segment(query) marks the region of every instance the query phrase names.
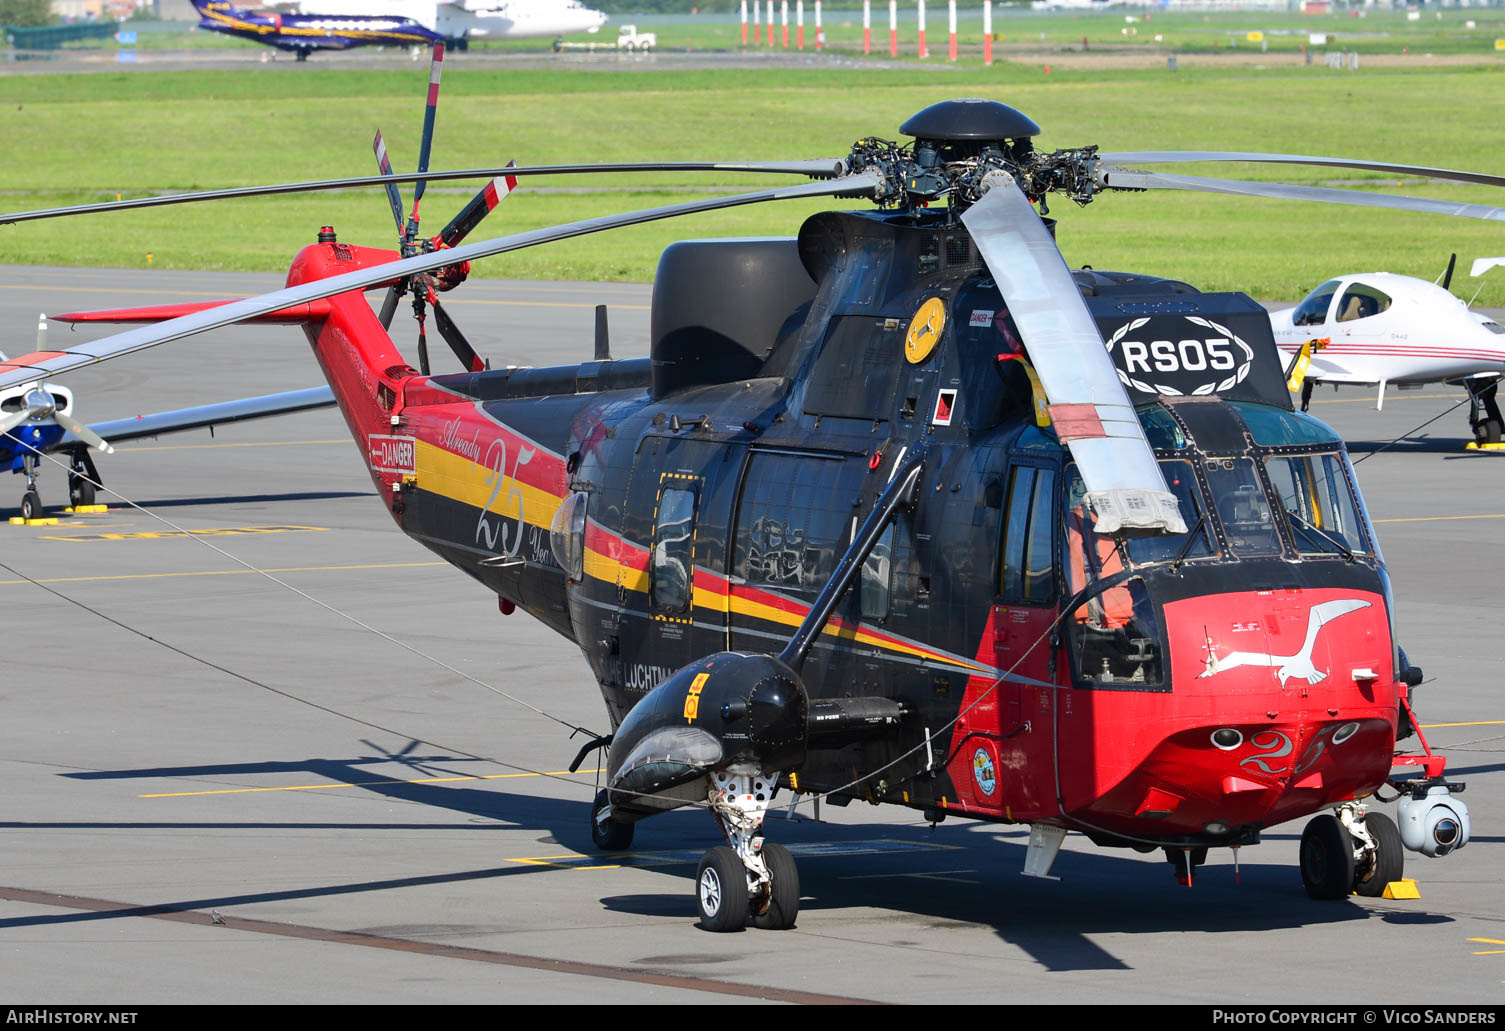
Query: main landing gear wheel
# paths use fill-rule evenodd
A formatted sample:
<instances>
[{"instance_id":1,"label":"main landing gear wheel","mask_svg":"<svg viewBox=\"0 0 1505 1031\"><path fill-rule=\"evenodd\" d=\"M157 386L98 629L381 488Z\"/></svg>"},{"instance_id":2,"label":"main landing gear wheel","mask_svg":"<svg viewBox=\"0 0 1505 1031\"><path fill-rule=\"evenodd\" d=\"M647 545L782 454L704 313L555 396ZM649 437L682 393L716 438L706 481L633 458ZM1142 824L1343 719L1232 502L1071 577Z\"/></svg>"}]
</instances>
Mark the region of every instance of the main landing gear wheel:
<instances>
[{"instance_id":1,"label":"main landing gear wheel","mask_svg":"<svg viewBox=\"0 0 1505 1031\"><path fill-rule=\"evenodd\" d=\"M745 928L749 913L749 899L746 870L738 855L729 846L716 846L705 853L700 862L696 880L696 894L701 926L707 930L715 932L741 931Z\"/></svg>"},{"instance_id":2,"label":"main landing gear wheel","mask_svg":"<svg viewBox=\"0 0 1505 1031\"><path fill-rule=\"evenodd\" d=\"M599 850L609 852L623 851L629 848L633 840L635 828L634 824L617 821L608 818L604 820L599 819L599 814L607 806L608 793L603 789L596 796L592 806L590 818L592 837L594 844Z\"/></svg>"},{"instance_id":3,"label":"main landing gear wheel","mask_svg":"<svg viewBox=\"0 0 1505 1031\"><path fill-rule=\"evenodd\" d=\"M1502 430L1501 423L1493 419L1486 419L1474 425L1476 442L1482 444L1493 444L1501 442Z\"/></svg>"},{"instance_id":4,"label":"main landing gear wheel","mask_svg":"<svg viewBox=\"0 0 1505 1031\"><path fill-rule=\"evenodd\" d=\"M1368 897L1380 897L1389 883L1402 879L1404 868L1404 848L1399 830L1393 820L1382 813L1368 813L1364 820L1364 825L1373 841L1374 847L1365 858L1356 863L1353 890L1358 895Z\"/></svg>"},{"instance_id":5,"label":"main landing gear wheel","mask_svg":"<svg viewBox=\"0 0 1505 1031\"><path fill-rule=\"evenodd\" d=\"M76 508L95 504L96 492L94 484L74 474L69 475L69 495L72 506Z\"/></svg>"},{"instance_id":6,"label":"main landing gear wheel","mask_svg":"<svg viewBox=\"0 0 1505 1031\"><path fill-rule=\"evenodd\" d=\"M39 494L34 490L28 490L23 496L21 504L21 513L24 519L34 519L43 517L44 511Z\"/></svg>"},{"instance_id":7,"label":"main landing gear wheel","mask_svg":"<svg viewBox=\"0 0 1505 1031\"><path fill-rule=\"evenodd\" d=\"M752 900L752 920L755 927L766 930L785 930L793 927L798 914L800 895L799 877L793 857L785 847L773 842L765 842L761 850L761 855L768 873L769 886Z\"/></svg>"},{"instance_id":8,"label":"main landing gear wheel","mask_svg":"<svg viewBox=\"0 0 1505 1031\"><path fill-rule=\"evenodd\" d=\"M1300 865L1303 883L1310 898L1329 900L1346 898L1352 889L1355 873L1354 851L1352 838L1336 817L1329 813L1312 818L1303 830L1300 849Z\"/></svg>"}]
</instances>

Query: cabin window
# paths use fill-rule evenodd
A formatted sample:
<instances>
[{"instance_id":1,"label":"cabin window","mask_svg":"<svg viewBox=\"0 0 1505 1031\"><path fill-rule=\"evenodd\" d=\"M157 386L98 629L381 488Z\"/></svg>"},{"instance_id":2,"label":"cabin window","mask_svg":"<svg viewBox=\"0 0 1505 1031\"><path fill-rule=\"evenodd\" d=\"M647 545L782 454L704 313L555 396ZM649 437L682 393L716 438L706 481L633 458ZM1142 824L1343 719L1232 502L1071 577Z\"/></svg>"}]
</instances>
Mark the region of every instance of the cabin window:
<instances>
[{"instance_id":1,"label":"cabin window","mask_svg":"<svg viewBox=\"0 0 1505 1031\"><path fill-rule=\"evenodd\" d=\"M1000 593L1004 601L1031 604L1047 604L1055 599L1054 526L1055 471L1026 466L1016 466L1011 473L1002 551L1003 559L1000 571Z\"/></svg>"},{"instance_id":2,"label":"cabin window","mask_svg":"<svg viewBox=\"0 0 1505 1031\"><path fill-rule=\"evenodd\" d=\"M1374 316L1388 310L1391 304L1391 297L1379 290L1361 283L1352 283L1344 293L1338 305L1336 321L1341 322L1354 321Z\"/></svg>"},{"instance_id":3,"label":"cabin window","mask_svg":"<svg viewBox=\"0 0 1505 1031\"><path fill-rule=\"evenodd\" d=\"M1367 553L1357 507L1339 454L1266 458L1266 468L1272 485L1288 520L1297 551L1303 554Z\"/></svg>"},{"instance_id":4,"label":"cabin window","mask_svg":"<svg viewBox=\"0 0 1505 1031\"><path fill-rule=\"evenodd\" d=\"M696 495L694 489L666 488L661 492L655 523L651 576L651 591L653 607L663 612L684 612L689 610L692 591L694 559L694 526Z\"/></svg>"},{"instance_id":5,"label":"cabin window","mask_svg":"<svg viewBox=\"0 0 1505 1031\"><path fill-rule=\"evenodd\" d=\"M1292 314L1293 325L1319 325L1325 322L1328 310L1340 284L1337 279L1322 284L1307 295Z\"/></svg>"},{"instance_id":6,"label":"cabin window","mask_svg":"<svg viewBox=\"0 0 1505 1031\"><path fill-rule=\"evenodd\" d=\"M1256 445L1263 447L1277 447L1321 444L1336 447L1341 443L1332 429L1311 416L1266 404L1230 401L1229 406L1233 408L1248 429Z\"/></svg>"},{"instance_id":7,"label":"cabin window","mask_svg":"<svg viewBox=\"0 0 1505 1031\"><path fill-rule=\"evenodd\" d=\"M780 452L754 452L750 458L738 512L732 575L750 585L784 591L818 591L825 584L851 540L853 522L865 513L858 505L868 471L866 460L848 461L836 456L802 455Z\"/></svg>"}]
</instances>

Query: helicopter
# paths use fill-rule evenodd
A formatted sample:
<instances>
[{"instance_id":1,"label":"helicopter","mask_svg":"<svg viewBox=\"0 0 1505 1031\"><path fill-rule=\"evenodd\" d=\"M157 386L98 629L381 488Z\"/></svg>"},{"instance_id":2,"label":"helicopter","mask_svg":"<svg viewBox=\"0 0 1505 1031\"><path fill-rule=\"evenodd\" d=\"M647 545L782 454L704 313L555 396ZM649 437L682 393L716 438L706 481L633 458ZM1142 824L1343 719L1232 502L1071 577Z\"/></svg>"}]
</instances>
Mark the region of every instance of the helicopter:
<instances>
[{"instance_id":1,"label":"helicopter","mask_svg":"<svg viewBox=\"0 0 1505 1031\"><path fill-rule=\"evenodd\" d=\"M1505 328L1488 315L1473 310L1449 290L1456 261L1453 255L1438 283L1400 274L1377 272L1344 274L1324 281L1295 306L1270 313L1277 344L1289 357L1292 388L1302 391L1302 410L1307 411L1314 383L1370 385L1377 388L1376 409L1382 409L1387 386L1410 390L1431 382L1462 383L1469 393L1472 447L1499 449L1504 421L1496 397L1505 357ZM1472 276L1479 276L1501 260L1482 257L1473 264Z\"/></svg>"},{"instance_id":2,"label":"helicopter","mask_svg":"<svg viewBox=\"0 0 1505 1031\"><path fill-rule=\"evenodd\" d=\"M1267 315L1253 300L1147 274L1068 269L1053 239L1049 194L1087 203L1104 190L1200 189L1500 218L1497 209L1128 170L1094 147L1037 152L1033 120L996 100L932 104L899 127L910 143L864 138L842 159L779 163L630 166L786 171L814 181L443 246L404 229L401 252L341 242L329 226L293 260L286 289L197 311L157 310L161 324L0 364L0 388L234 323L298 315L382 500L400 529L496 593L503 615L520 608L581 647L614 728L575 755L606 750L606 784L592 803L591 837L606 852L629 848L641 820L688 805L708 809L726 839L701 857L693 888L701 925L716 932L794 927L800 903L798 869L764 823L779 794L906 806L937 822L952 815L1031 826L1023 872L1045 878L1069 830L1105 847L1162 852L1183 884L1213 848L1252 846L1269 826L1304 817L1300 877L1312 898L1376 897L1401 878L1406 849L1439 858L1469 843L1469 811L1418 727L1410 703L1422 675L1398 645L1390 581L1343 442L1331 427L1293 409ZM615 360L601 319L592 360L560 367L484 369L437 375L408 365L362 291L425 297L433 282L458 286L472 260L587 233L736 205L818 196L871 198L878 208L817 213L791 238L676 242L663 253L654 286L650 357ZM1139 160L1261 160L1337 164L1505 185L1497 177L1345 159L1201 154ZM481 175L467 170L255 188L263 192ZM506 175L628 170L628 166L512 166ZM0 216L0 222L116 208L118 203ZM1387 785L1399 801L1394 820L1373 805ZM129 311L59 318L123 322ZM1415 735L1422 755L1395 750Z\"/></svg>"}]
</instances>

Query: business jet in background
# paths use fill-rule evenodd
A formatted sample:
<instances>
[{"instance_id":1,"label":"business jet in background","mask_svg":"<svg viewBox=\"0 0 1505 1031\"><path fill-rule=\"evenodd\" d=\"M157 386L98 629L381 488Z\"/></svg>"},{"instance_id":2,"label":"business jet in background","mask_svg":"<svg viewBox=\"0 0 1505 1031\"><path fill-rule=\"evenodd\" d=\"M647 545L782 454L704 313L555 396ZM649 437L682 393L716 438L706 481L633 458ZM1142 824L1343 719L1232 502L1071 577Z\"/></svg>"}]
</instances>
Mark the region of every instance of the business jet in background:
<instances>
[{"instance_id":1,"label":"business jet in background","mask_svg":"<svg viewBox=\"0 0 1505 1031\"><path fill-rule=\"evenodd\" d=\"M226 0L190 0L201 17L200 28L252 40L296 54L301 62L314 50L344 50L363 45L423 47L442 41L463 51L471 39L506 39L558 37L581 32L596 32L606 22L606 14L587 7L578 0L408 0L303 0L293 11L253 10L236 6Z\"/></svg>"},{"instance_id":2,"label":"business jet in background","mask_svg":"<svg viewBox=\"0 0 1505 1031\"><path fill-rule=\"evenodd\" d=\"M1477 446L1500 446L1504 419L1495 399L1499 382L1505 371L1505 327L1485 313L1476 312L1449 290L1454 264L1451 260L1440 284L1386 272L1343 275L1320 284L1295 307L1270 313L1276 343L1285 354L1291 389L1302 389L1302 409L1306 410L1314 383L1367 385L1377 387L1377 409L1382 408L1387 386L1408 389L1439 382L1464 385L1470 396L1470 424ZM1474 262L1470 274L1476 277L1505 262L1505 258L1481 258Z\"/></svg>"}]
</instances>

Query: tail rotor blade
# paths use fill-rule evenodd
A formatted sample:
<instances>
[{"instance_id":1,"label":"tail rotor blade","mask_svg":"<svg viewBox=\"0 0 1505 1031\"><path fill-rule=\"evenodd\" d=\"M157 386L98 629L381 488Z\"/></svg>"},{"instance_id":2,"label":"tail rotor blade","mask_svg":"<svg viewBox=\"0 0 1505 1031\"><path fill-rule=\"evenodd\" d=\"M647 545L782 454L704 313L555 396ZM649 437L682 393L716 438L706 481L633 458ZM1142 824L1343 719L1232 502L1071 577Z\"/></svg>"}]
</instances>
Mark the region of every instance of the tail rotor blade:
<instances>
[{"instance_id":1,"label":"tail rotor blade","mask_svg":"<svg viewBox=\"0 0 1505 1031\"><path fill-rule=\"evenodd\" d=\"M1176 497L1170 491L1093 318L1049 232L1016 183L1004 172L988 176L986 193L961 216L995 280L1051 403L1050 410L1059 435L1077 462L1101 533L1110 534L1123 530L1186 533Z\"/></svg>"},{"instance_id":2,"label":"tail rotor blade","mask_svg":"<svg viewBox=\"0 0 1505 1031\"><path fill-rule=\"evenodd\" d=\"M429 302L434 314L436 328L463 365L471 372L480 372L488 368L487 363L480 358L466 338L435 297L431 296Z\"/></svg>"},{"instance_id":3,"label":"tail rotor blade","mask_svg":"<svg viewBox=\"0 0 1505 1031\"><path fill-rule=\"evenodd\" d=\"M516 189L518 180L515 176L502 175L493 179L447 224L438 236L444 246L451 247L456 245L490 213L512 190ZM516 164L509 161L509 168Z\"/></svg>"},{"instance_id":4,"label":"tail rotor blade","mask_svg":"<svg viewBox=\"0 0 1505 1031\"><path fill-rule=\"evenodd\" d=\"M434 44L419 160L417 171L420 175L428 172L438 96L444 56L444 43L439 41ZM413 216L416 221L418 204L425 190L426 182L421 179L415 187Z\"/></svg>"},{"instance_id":5,"label":"tail rotor blade","mask_svg":"<svg viewBox=\"0 0 1505 1031\"><path fill-rule=\"evenodd\" d=\"M385 186L386 192L398 231L402 233L404 226L404 220L399 188L395 183L387 182ZM373 142L373 148L381 175L386 176L392 176L392 167L381 132L378 129Z\"/></svg>"}]
</instances>

